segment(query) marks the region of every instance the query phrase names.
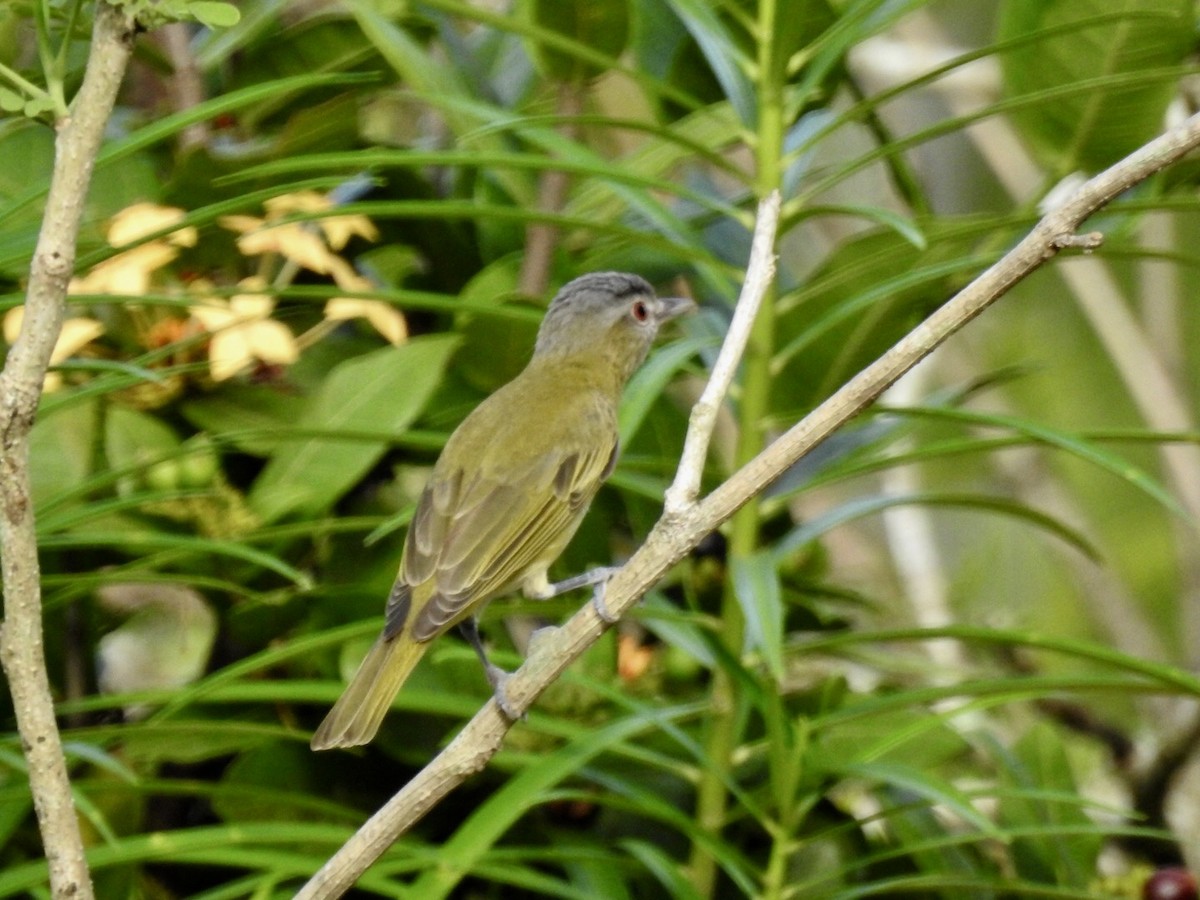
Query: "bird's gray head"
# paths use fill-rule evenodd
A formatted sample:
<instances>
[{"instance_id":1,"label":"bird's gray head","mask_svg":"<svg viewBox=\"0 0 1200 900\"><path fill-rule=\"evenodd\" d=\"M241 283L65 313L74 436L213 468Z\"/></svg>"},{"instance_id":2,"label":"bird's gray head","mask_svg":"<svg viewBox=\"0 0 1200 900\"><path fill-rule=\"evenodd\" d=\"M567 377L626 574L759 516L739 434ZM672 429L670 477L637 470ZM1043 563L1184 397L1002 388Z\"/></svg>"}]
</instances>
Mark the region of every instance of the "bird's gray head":
<instances>
[{"instance_id":1,"label":"bird's gray head","mask_svg":"<svg viewBox=\"0 0 1200 900\"><path fill-rule=\"evenodd\" d=\"M584 275L564 285L552 301L538 333L535 355L593 355L600 353L612 360L622 382L642 363L662 323L695 308L692 301L684 298L659 298L646 280L637 275L617 272L603 272Z\"/></svg>"}]
</instances>

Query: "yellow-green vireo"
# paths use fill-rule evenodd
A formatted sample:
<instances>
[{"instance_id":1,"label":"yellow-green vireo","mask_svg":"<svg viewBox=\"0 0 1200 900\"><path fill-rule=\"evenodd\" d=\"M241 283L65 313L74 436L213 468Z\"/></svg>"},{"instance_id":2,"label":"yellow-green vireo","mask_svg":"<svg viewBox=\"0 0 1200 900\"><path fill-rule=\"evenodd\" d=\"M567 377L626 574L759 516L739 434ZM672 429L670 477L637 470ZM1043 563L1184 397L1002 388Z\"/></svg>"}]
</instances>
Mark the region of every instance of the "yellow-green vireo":
<instances>
[{"instance_id":1,"label":"yellow-green vireo","mask_svg":"<svg viewBox=\"0 0 1200 900\"><path fill-rule=\"evenodd\" d=\"M565 285L551 303L539 330L533 356L523 372L480 404L453 432L440 456L411 521L398 574L385 608L385 627L344 692L310 741L314 750L361 745L373 738L399 689L434 638L456 625L478 654L502 708L509 710L502 688L507 674L488 660L478 634L476 617L489 600L518 588L529 599L544 599L585 585L595 586L594 603L601 616L612 621L603 603L603 587L613 569L600 569L551 585L546 572L571 539L602 482L613 470L618 452L617 408L625 383L645 359L662 323L694 308L690 299L657 297L649 283L633 274L607 272L585 275Z\"/></svg>"}]
</instances>

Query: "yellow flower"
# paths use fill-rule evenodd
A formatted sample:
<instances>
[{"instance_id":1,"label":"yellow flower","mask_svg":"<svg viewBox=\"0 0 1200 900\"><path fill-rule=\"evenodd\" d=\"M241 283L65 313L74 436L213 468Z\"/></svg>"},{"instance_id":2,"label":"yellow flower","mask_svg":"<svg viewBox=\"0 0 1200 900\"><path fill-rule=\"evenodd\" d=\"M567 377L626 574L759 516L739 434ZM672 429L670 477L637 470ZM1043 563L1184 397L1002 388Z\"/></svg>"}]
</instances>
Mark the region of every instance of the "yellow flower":
<instances>
[{"instance_id":1,"label":"yellow flower","mask_svg":"<svg viewBox=\"0 0 1200 900\"><path fill-rule=\"evenodd\" d=\"M50 358L50 365L55 366L71 356L104 333L104 327L100 322L86 317L67 318L63 325ZM9 310L5 315L3 321L3 332L5 340L10 346L15 343L19 334L24 314L23 305ZM62 375L57 372L46 372L43 384L43 391L52 392L62 386Z\"/></svg>"},{"instance_id":2,"label":"yellow flower","mask_svg":"<svg viewBox=\"0 0 1200 900\"><path fill-rule=\"evenodd\" d=\"M397 311L385 302L350 298L334 298L327 302L324 312L326 319L337 321L364 318L387 340L393 344L400 345L406 341L408 333L405 318Z\"/></svg>"},{"instance_id":3,"label":"yellow flower","mask_svg":"<svg viewBox=\"0 0 1200 900\"><path fill-rule=\"evenodd\" d=\"M270 318L275 303L274 298L262 293L267 287L261 278L248 278L239 283L247 292L235 295L227 301L217 298L208 298L192 308L192 313L212 335L209 352L210 372L214 382L230 378L255 361L281 365L291 364L298 359L299 352L295 338L286 326Z\"/></svg>"},{"instance_id":4,"label":"yellow flower","mask_svg":"<svg viewBox=\"0 0 1200 900\"><path fill-rule=\"evenodd\" d=\"M222 226L241 233L237 240L238 250L247 257L274 253L312 271L324 274L329 272L331 261L339 258L328 249L318 233L304 227L304 223L295 222L272 226L264 220L249 216L224 216L219 221Z\"/></svg>"},{"instance_id":5,"label":"yellow flower","mask_svg":"<svg viewBox=\"0 0 1200 900\"><path fill-rule=\"evenodd\" d=\"M332 274L339 264L346 263L329 249L339 250L356 234L368 240L377 240L378 232L368 218L358 215L332 216L309 222L274 223L292 214L320 213L335 208L329 198L312 191L303 191L269 199L264 203L267 213L265 218L241 215L221 217L220 225L240 233L237 242L240 251L247 256L275 253L302 267L321 274Z\"/></svg>"},{"instance_id":6,"label":"yellow flower","mask_svg":"<svg viewBox=\"0 0 1200 900\"><path fill-rule=\"evenodd\" d=\"M353 235L358 235L369 241L378 241L379 234L375 226L367 217L360 215L324 216L313 223L321 230L330 246L336 250L342 249ZM264 203L269 219L278 219L294 213L319 213L334 208L333 202L327 197L312 191L304 191L268 199Z\"/></svg>"},{"instance_id":7,"label":"yellow flower","mask_svg":"<svg viewBox=\"0 0 1200 900\"><path fill-rule=\"evenodd\" d=\"M342 297L330 299L325 306L324 315L327 320L342 321L363 317L387 340L396 346L405 342L408 335L405 316L390 305L381 301ZM372 290L373 286L369 280L354 272L349 265L339 258L338 262L343 265L334 268L332 274L338 286L347 291L364 292Z\"/></svg>"},{"instance_id":8,"label":"yellow flower","mask_svg":"<svg viewBox=\"0 0 1200 900\"><path fill-rule=\"evenodd\" d=\"M152 274L172 262L179 254L179 247L195 246L197 238L196 228L188 226L117 254L94 267L85 277L73 279L69 288L71 293L90 293L138 296L148 293ZM124 209L113 217L106 234L109 245L118 247L137 241L145 236L176 224L184 218L185 212L181 209L149 203L138 203Z\"/></svg>"}]
</instances>

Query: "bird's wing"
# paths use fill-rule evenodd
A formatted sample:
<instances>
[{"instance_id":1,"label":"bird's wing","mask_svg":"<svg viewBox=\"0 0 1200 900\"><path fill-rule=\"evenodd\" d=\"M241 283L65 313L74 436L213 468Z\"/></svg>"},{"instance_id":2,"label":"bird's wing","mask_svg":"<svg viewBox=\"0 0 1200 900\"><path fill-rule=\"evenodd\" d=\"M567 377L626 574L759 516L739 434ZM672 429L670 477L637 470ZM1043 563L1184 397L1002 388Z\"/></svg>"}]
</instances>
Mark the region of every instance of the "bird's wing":
<instances>
[{"instance_id":1,"label":"bird's wing","mask_svg":"<svg viewBox=\"0 0 1200 900\"><path fill-rule=\"evenodd\" d=\"M518 466L506 468L502 477L477 473L468 477L461 470L437 479L426 488L410 526L400 580L413 586L432 580L434 588L426 602L415 612L411 633L416 640L427 641L464 616L477 601L488 599L518 580L535 564L550 562L562 550L602 481L611 471L618 449L613 446L562 448L534 456ZM395 634L403 624L403 618L394 625L390 616L388 630Z\"/></svg>"}]
</instances>

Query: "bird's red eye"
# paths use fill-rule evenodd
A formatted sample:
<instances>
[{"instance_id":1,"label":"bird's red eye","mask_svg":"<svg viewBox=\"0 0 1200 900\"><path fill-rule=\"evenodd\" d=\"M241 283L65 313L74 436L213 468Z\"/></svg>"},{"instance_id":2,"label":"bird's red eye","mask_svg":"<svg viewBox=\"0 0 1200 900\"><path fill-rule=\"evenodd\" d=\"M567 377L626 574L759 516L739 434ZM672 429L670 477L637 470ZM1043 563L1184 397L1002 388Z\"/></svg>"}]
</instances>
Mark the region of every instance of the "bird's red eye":
<instances>
[{"instance_id":1,"label":"bird's red eye","mask_svg":"<svg viewBox=\"0 0 1200 900\"><path fill-rule=\"evenodd\" d=\"M633 303L631 310L631 315L636 322L641 323L646 323L650 317L650 312L645 302L640 300Z\"/></svg>"}]
</instances>

